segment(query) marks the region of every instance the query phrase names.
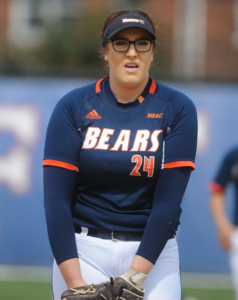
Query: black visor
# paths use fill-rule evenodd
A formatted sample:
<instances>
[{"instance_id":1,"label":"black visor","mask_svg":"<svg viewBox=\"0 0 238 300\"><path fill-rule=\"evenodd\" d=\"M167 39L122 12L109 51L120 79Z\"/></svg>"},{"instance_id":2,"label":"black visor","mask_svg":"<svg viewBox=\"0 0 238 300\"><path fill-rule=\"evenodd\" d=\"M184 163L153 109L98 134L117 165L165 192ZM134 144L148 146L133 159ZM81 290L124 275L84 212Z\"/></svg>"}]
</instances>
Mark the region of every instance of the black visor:
<instances>
[{"instance_id":1,"label":"black visor","mask_svg":"<svg viewBox=\"0 0 238 300\"><path fill-rule=\"evenodd\" d=\"M102 46L105 46L107 40L111 38L119 32L127 28L134 27L142 28L148 32L152 35L153 39L156 39L154 29L150 21L143 17L139 15L133 14L125 14L114 19L108 24L105 30L103 35Z\"/></svg>"}]
</instances>

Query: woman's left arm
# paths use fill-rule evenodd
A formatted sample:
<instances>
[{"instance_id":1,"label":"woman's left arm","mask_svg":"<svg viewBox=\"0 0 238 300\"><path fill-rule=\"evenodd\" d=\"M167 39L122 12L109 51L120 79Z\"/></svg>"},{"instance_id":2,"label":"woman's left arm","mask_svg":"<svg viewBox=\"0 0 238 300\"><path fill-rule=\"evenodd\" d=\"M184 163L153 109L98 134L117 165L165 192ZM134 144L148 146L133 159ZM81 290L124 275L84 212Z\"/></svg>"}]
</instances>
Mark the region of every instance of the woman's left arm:
<instances>
[{"instance_id":1,"label":"woman's left arm","mask_svg":"<svg viewBox=\"0 0 238 300\"><path fill-rule=\"evenodd\" d=\"M155 190L152 210L145 229L143 237L135 257L131 265L132 268L144 274L148 274L162 251L167 241L176 227L180 214L180 205L189 180L192 168L188 167L182 167L180 168L174 168L162 170L158 181Z\"/></svg>"},{"instance_id":2,"label":"woman's left arm","mask_svg":"<svg viewBox=\"0 0 238 300\"><path fill-rule=\"evenodd\" d=\"M133 270L144 274L148 274L158 258L168 240L172 235L176 228L181 212L180 205L189 180L191 172L195 167L194 160L195 160L197 141L197 114L196 109L192 101L182 93L178 92L173 92L170 96L167 103L168 104L166 112L164 115L164 134L165 138L163 142L162 161L161 171L155 188L151 213L148 219L141 242L135 257L131 264L131 268L124 276L128 278L128 274L133 278ZM146 275L139 277L141 285Z\"/></svg>"},{"instance_id":3,"label":"woman's left arm","mask_svg":"<svg viewBox=\"0 0 238 300\"><path fill-rule=\"evenodd\" d=\"M131 268L125 273L122 276L139 288L143 289L142 285L147 275L151 270L153 266L163 249L167 241L175 229L180 216L180 206L192 169L191 167L182 167L180 168L174 168L162 170L158 181L155 190L152 210L149 218L138 250L131 264Z\"/></svg>"}]
</instances>

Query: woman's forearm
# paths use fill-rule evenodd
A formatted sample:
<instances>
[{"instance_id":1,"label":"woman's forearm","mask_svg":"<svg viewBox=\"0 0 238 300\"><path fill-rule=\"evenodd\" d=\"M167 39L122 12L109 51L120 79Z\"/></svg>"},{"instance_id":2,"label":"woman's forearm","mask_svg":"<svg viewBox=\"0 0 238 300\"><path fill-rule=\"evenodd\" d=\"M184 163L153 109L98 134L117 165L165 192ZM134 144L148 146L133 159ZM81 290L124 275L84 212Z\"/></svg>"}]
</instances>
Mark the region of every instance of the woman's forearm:
<instances>
[{"instance_id":1,"label":"woman's forearm","mask_svg":"<svg viewBox=\"0 0 238 300\"><path fill-rule=\"evenodd\" d=\"M60 270L68 287L68 289L83 286L87 284L82 277L79 260L78 258L73 258L63 262L60 264L59 265Z\"/></svg>"},{"instance_id":2,"label":"woman's forearm","mask_svg":"<svg viewBox=\"0 0 238 300\"><path fill-rule=\"evenodd\" d=\"M141 273L148 274L151 270L153 266L153 263L141 256L137 255L136 254L131 264L131 267L137 271Z\"/></svg>"},{"instance_id":3,"label":"woman's forearm","mask_svg":"<svg viewBox=\"0 0 238 300\"><path fill-rule=\"evenodd\" d=\"M140 245L136 254L140 256L154 264L158 258L169 238L171 238L174 230L175 230L181 212L180 205L190 176L191 168L185 167L180 168L166 169L162 170L154 192L153 206L148 220L143 235Z\"/></svg>"}]
</instances>

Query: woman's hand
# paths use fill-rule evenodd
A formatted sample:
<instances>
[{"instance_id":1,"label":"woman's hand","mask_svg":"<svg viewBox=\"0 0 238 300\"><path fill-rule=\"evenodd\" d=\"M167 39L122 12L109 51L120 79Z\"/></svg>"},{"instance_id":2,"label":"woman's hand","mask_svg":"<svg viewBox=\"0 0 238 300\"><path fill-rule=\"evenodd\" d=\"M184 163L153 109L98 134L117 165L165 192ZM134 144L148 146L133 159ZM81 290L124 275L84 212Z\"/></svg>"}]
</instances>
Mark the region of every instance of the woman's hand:
<instances>
[{"instance_id":1,"label":"woman's hand","mask_svg":"<svg viewBox=\"0 0 238 300\"><path fill-rule=\"evenodd\" d=\"M69 289L63 292L61 296L61 300L79 300L83 299L92 300L98 300L109 299L113 300L120 299L125 299L129 300L136 299L144 299L145 289L137 287L129 281L125 274L122 275L115 278L110 278L110 280L97 284L93 284L89 286L84 286L79 288Z\"/></svg>"},{"instance_id":2,"label":"woman's hand","mask_svg":"<svg viewBox=\"0 0 238 300\"><path fill-rule=\"evenodd\" d=\"M138 271L137 271L131 267L123 274L124 275L119 276L128 282L133 285L137 288L141 290L144 290L142 285L145 280L147 276L147 275Z\"/></svg>"},{"instance_id":3,"label":"woman's hand","mask_svg":"<svg viewBox=\"0 0 238 300\"><path fill-rule=\"evenodd\" d=\"M75 279L68 282L67 285L68 289L72 289L85 286L89 285L83 280L83 278L80 279Z\"/></svg>"}]
</instances>

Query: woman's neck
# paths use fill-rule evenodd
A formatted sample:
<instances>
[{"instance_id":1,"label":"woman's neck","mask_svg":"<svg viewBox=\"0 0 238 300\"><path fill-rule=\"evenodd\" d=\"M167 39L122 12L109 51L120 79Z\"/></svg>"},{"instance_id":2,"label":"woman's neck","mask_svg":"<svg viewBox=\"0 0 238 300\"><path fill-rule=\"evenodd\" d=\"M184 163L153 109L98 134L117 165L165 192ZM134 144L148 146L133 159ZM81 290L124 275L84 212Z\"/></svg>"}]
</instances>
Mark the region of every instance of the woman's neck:
<instances>
[{"instance_id":1,"label":"woman's neck","mask_svg":"<svg viewBox=\"0 0 238 300\"><path fill-rule=\"evenodd\" d=\"M148 82L149 77L145 78L146 79L137 84L134 84L120 83L116 80L110 77L109 76L110 87L113 93L117 99L119 103L127 103L132 102L140 95L141 95L146 86Z\"/></svg>"}]
</instances>

